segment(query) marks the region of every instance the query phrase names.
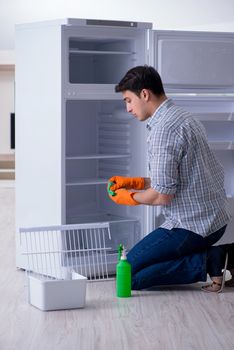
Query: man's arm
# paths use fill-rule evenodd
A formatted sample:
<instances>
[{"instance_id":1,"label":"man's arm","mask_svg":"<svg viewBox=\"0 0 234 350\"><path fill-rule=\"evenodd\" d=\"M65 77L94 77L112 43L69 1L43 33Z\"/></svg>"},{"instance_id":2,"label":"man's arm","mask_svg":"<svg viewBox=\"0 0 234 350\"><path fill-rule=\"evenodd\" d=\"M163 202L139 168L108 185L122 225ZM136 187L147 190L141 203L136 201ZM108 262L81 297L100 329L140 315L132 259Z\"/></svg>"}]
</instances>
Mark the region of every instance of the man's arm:
<instances>
[{"instance_id":1,"label":"man's arm","mask_svg":"<svg viewBox=\"0 0 234 350\"><path fill-rule=\"evenodd\" d=\"M151 179L149 178L144 178L145 187L145 191L141 192L137 192L133 195L133 199L137 201L137 202L141 204L152 205L166 205L170 203L174 196L175 195L163 194L162 194L151 188Z\"/></svg>"},{"instance_id":2,"label":"man's arm","mask_svg":"<svg viewBox=\"0 0 234 350\"><path fill-rule=\"evenodd\" d=\"M175 195L163 194L162 194L156 191L152 188L147 188L146 190L142 192L138 192L134 193L133 198L135 201L141 204L150 205L166 205L170 203L174 196Z\"/></svg>"},{"instance_id":3,"label":"man's arm","mask_svg":"<svg viewBox=\"0 0 234 350\"><path fill-rule=\"evenodd\" d=\"M120 188L116 190L114 195L110 193L109 192L109 188L108 190L109 196L116 204L127 205L135 205L139 204L152 205L168 205L174 196L174 194L170 195L171 194L163 194L151 188L151 180L152 179L148 178L141 179L144 180L144 190L141 192L132 192L128 190L125 188ZM126 177L125 179L122 180L126 180ZM137 178L132 178L135 179Z\"/></svg>"}]
</instances>

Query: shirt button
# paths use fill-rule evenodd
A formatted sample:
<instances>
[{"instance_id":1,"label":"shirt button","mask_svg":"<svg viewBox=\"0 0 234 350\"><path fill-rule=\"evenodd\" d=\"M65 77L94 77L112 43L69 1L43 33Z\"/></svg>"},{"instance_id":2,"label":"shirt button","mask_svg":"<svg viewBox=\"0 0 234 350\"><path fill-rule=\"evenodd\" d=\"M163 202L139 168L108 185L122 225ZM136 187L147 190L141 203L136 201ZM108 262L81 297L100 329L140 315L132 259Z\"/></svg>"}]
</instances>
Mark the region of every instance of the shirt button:
<instances>
[{"instance_id":1,"label":"shirt button","mask_svg":"<svg viewBox=\"0 0 234 350\"><path fill-rule=\"evenodd\" d=\"M151 130L151 128L149 124L146 125L148 126L146 126L148 130Z\"/></svg>"}]
</instances>

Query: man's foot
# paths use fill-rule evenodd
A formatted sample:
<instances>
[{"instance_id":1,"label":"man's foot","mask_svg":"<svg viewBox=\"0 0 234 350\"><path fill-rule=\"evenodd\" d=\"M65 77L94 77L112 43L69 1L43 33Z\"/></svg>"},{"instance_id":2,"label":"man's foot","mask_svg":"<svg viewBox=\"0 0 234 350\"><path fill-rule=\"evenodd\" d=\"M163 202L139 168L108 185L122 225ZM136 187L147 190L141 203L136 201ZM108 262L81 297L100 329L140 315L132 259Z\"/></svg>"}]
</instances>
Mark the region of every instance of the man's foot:
<instances>
[{"instance_id":1,"label":"man's foot","mask_svg":"<svg viewBox=\"0 0 234 350\"><path fill-rule=\"evenodd\" d=\"M225 284L225 278L228 261L228 253L226 253L224 265L224 267L222 271L222 276L221 276L211 277L212 283L211 285L205 286L202 287L202 290L206 292L214 292L218 293L222 292L223 288ZM212 251L217 252L218 247L216 248L217 247L212 247L210 248L214 250ZM220 262L221 264L221 261Z\"/></svg>"},{"instance_id":2,"label":"man's foot","mask_svg":"<svg viewBox=\"0 0 234 350\"><path fill-rule=\"evenodd\" d=\"M208 292L212 292L219 293L222 291L223 287L223 277L213 277L212 280L212 284L208 285L202 287L202 291Z\"/></svg>"}]
</instances>

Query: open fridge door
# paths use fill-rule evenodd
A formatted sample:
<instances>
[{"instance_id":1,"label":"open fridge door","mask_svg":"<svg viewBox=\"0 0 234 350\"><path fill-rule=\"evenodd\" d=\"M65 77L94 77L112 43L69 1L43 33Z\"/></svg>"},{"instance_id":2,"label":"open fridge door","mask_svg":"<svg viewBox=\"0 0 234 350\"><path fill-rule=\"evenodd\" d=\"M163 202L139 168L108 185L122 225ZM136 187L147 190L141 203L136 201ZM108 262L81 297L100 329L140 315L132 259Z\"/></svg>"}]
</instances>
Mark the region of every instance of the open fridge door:
<instances>
[{"instance_id":1,"label":"open fridge door","mask_svg":"<svg viewBox=\"0 0 234 350\"><path fill-rule=\"evenodd\" d=\"M161 76L166 92L167 96L173 99L175 103L191 113L202 122L205 127L209 143L216 156L224 168L225 174L225 188L233 217L234 215L234 103L234 33L226 33L191 32L183 31L152 31L151 36L152 49L150 55L151 64L156 68ZM221 242L233 242L233 222L231 221ZM155 226L157 227L163 220L160 208L155 208L153 213L155 217Z\"/></svg>"}]
</instances>

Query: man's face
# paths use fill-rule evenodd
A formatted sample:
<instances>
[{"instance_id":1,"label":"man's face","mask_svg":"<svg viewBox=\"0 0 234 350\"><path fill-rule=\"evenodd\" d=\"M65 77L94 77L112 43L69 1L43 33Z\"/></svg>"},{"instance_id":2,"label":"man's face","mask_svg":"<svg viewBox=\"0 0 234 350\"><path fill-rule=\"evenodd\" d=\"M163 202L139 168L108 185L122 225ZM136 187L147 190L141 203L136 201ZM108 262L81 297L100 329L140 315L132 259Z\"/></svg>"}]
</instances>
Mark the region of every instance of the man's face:
<instances>
[{"instance_id":1,"label":"man's face","mask_svg":"<svg viewBox=\"0 0 234 350\"><path fill-rule=\"evenodd\" d=\"M128 90L127 90L122 93L124 101L125 101L126 105L127 112L129 112L130 113L140 121L144 121L150 117L150 115L148 105L148 91L146 90L142 90L140 94L140 96L138 96L134 93Z\"/></svg>"}]
</instances>

